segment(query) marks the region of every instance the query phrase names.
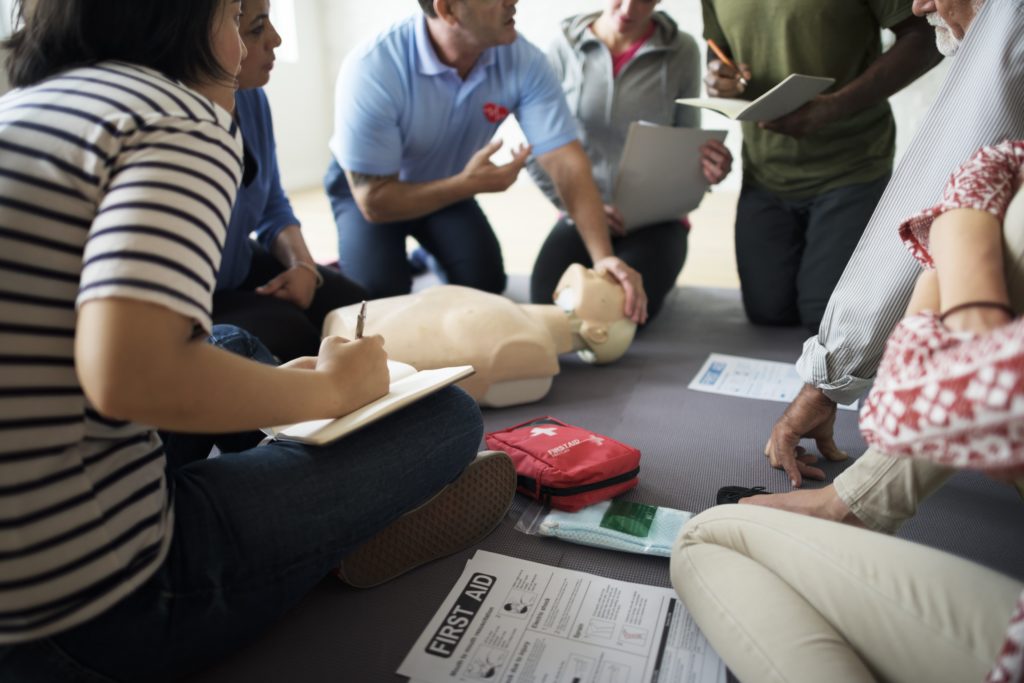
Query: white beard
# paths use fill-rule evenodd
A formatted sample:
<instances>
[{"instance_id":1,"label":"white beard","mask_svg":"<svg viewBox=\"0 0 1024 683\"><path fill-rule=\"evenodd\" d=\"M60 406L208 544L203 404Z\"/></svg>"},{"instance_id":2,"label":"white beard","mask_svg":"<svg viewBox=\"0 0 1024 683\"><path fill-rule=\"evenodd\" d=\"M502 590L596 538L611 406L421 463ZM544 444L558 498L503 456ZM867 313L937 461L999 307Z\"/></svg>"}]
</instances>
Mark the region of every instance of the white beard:
<instances>
[{"instance_id":1,"label":"white beard","mask_svg":"<svg viewBox=\"0 0 1024 683\"><path fill-rule=\"evenodd\" d=\"M933 12L926 15L927 22L935 28L936 46L941 54L947 57L954 56L960 45L961 41L955 37L946 23L937 12Z\"/></svg>"}]
</instances>

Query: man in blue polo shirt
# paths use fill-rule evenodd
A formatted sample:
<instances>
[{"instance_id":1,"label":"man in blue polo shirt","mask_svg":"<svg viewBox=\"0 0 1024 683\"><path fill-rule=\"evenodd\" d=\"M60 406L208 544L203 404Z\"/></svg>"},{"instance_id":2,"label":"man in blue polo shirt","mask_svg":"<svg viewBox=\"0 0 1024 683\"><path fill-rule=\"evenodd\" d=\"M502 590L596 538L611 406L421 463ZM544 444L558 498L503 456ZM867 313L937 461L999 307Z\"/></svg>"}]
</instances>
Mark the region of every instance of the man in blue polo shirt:
<instances>
[{"instance_id":1,"label":"man in blue polo shirt","mask_svg":"<svg viewBox=\"0 0 1024 683\"><path fill-rule=\"evenodd\" d=\"M336 89L335 131L329 146L333 156L325 182L337 223L342 270L376 298L406 293L411 290L411 273L404 247L409 234L434 256L448 282L500 293L507 283L499 245L489 223L474 199L477 193L504 191L513 183L531 153L552 178L597 270L607 271L623 285L626 295L626 315L640 324L646 320L646 297L639 273L614 255L602 202L562 92L541 51L517 34L514 20L516 0L419 0L423 12L401 22L350 53L342 67ZM531 146L514 150L512 162L498 167L488 160L502 143L490 141L502 120L514 112Z\"/></svg>"}]
</instances>

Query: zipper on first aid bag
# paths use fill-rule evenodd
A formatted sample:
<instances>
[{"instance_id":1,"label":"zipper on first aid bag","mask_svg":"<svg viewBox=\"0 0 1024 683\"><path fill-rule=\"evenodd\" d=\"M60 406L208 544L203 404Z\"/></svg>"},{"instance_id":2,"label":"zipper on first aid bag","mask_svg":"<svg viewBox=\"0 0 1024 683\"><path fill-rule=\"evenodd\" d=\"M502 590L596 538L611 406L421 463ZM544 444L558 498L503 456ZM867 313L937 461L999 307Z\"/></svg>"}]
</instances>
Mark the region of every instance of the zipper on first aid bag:
<instances>
[{"instance_id":1,"label":"zipper on first aid bag","mask_svg":"<svg viewBox=\"0 0 1024 683\"><path fill-rule=\"evenodd\" d=\"M540 486L539 491L540 500L546 503L554 496L568 496L580 494L627 482L638 476L639 467L630 471L608 479L588 484L571 487L560 487ZM527 489L536 490L536 480L519 474L517 484Z\"/></svg>"}]
</instances>

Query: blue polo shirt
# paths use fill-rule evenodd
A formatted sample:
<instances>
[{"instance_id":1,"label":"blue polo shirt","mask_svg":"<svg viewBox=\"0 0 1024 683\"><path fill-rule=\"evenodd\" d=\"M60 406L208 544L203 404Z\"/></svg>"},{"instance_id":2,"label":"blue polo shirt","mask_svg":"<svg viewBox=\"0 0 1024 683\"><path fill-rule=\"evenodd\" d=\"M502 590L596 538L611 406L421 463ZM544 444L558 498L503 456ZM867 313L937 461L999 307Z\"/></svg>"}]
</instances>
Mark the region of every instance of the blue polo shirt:
<instances>
[{"instance_id":1,"label":"blue polo shirt","mask_svg":"<svg viewBox=\"0 0 1024 683\"><path fill-rule=\"evenodd\" d=\"M512 44L486 49L464 81L455 69L440 62L429 37L425 15L419 14L402 21L350 53L341 69L336 86L335 129L329 146L334 157L345 170L372 175L398 175L403 182L425 182L452 176L462 171L471 156L491 140L504 115L514 112L536 156L558 148L578 138L577 125L569 111L562 91L542 52L520 36Z\"/></svg>"},{"instance_id":2,"label":"blue polo shirt","mask_svg":"<svg viewBox=\"0 0 1024 683\"><path fill-rule=\"evenodd\" d=\"M261 245L268 249L283 229L299 223L281 185L270 108L264 91L258 88L239 91L236 95L236 115L244 142L247 170L232 210L216 286L217 291L233 290L238 288L249 274L252 258L250 234L254 232Z\"/></svg>"}]
</instances>

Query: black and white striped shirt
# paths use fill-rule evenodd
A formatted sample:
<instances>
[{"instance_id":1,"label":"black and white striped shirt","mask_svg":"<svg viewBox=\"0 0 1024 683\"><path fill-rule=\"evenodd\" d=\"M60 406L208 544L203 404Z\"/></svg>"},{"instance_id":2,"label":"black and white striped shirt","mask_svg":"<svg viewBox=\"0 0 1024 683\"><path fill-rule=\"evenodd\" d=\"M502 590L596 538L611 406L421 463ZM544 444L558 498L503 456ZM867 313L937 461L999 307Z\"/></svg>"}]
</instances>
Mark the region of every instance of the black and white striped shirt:
<instances>
[{"instance_id":1,"label":"black and white striped shirt","mask_svg":"<svg viewBox=\"0 0 1024 683\"><path fill-rule=\"evenodd\" d=\"M228 218L241 175L241 141L230 115L197 93L150 70L119 63L76 69L0 98L0 645L46 636L82 622L110 607L149 577L161 563L171 539L173 510L165 479L163 446L148 427L106 419L89 405L76 378L73 350L77 307L90 300L117 296L162 305L209 330L213 289Z\"/></svg>"},{"instance_id":2,"label":"black and white striped shirt","mask_svg":"<svg viewBox=\"0 0 1024 683\"><path fill-rule=\"evenodd\" d=\"M1024 0L987 0L970 26L935 101L898 166L830 300L817 336L807 341L797 367L804 381L821 388L836 401L849 404L868 391L890 332L901 319L920 268L900 240L896 229L903 220L938 202L951 173L981 147L1009 139L1024 139Z\"/></svg>"}]
</instances>

